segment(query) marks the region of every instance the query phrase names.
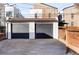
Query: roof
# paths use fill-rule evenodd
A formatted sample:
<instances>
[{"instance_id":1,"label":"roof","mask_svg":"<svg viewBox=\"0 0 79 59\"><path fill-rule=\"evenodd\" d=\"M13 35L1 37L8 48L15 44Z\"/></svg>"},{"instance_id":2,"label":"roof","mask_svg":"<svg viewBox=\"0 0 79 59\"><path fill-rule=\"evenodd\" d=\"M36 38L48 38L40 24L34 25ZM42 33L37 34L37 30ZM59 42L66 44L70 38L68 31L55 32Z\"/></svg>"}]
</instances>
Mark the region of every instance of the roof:
<instances>
[{"instance_id":1,"label":"roof","mask_svg":"<svg viewBox=\"0 0 79 59\"><path fill-rule=\"evenodd\" d=\"M59 22L54 18L12 18L6 21L9 22L14 22L12 23L17 22Z\"/></svg>"},{"instance_id":2,"label":"roof","mask_svg":"<svg viewBox=\"0 0 79 59\"><path fill-rule=\"evenodd\" d=\"M75 6L73 5L71 6L69 6L62 9L62 10Z\"/></svg>"},{"instance_id":3,"label":"roof","mask_svg":"<svg viewBox=\"0 0 79 59\"><path fill-rule=\"evenodd\" d=\"M59 9L55 7L44 3L40 3L47 6L48 6L52 8Z\"/></svg>"}]
</instances>

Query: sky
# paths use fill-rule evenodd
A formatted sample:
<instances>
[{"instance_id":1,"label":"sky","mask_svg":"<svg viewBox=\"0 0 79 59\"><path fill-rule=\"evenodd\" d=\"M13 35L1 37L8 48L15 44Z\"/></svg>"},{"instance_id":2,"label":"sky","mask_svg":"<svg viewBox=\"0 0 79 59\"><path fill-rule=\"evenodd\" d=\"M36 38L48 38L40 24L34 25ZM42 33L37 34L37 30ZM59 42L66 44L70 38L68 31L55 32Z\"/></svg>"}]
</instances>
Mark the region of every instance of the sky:
<instances>
[{"instance_id":1,"label":"sky","mask_svg":"<svg viewBox=\"0 0 79 59\"><path fill-rule=\"evenodd\" d=\"M25 16L29 13L29 9L31 9L33 7L32 4L26 3L22 3L24 4L17 3L16 6L21 12L22 15Z\"/></svg>"},{"instance_id":2,"label":"sky","mask_svg":"<svg viewBox=\"0 0 79 59\"><path fill-rule=\"evenodd\" d=\"M19 10L20 9L22 15L25 16L27 15L25 14L28 14L30 8L31 10L32 6L33 8L32 3L26 3L20 4L22 3L17 3L16 6ZM58 8L59 11L66 7L73 5L73 3L45 3L47 4ZM26 9L27 9L27 10L26 11Z\"/></svg>"},{"instance_id":3,"label":"sky","mask_svg":"<svg viewBox=\"0 0 79 59\"><path fill-rule=\"evenodd\" d=\"M56 7L60 10L61 10L66 7L73 5L73 3L51 3L53 4L50 3L49 5Z\"/></svg>"}]
</instances>

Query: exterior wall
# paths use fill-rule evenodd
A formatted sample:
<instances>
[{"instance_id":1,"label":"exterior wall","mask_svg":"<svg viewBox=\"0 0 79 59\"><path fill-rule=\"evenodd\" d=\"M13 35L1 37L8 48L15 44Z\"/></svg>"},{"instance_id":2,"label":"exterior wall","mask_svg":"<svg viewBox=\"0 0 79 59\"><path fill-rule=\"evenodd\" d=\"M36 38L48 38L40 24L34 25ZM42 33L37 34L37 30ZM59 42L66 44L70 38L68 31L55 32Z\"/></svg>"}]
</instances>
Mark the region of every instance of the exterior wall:
<instances>
[{"instance_id":1,"label":"exterior wall","mask_svg":"<svg viewBox=\"0 0 79 59\"><path fill-rule=\"evenodd\" d=\"M49 13L51 13L51 17L50 18L56 17L58 12L58 9L53 7L47 6L43 4L39 3L34 4L34 7L32 8L37 9L42 9L42 18L49 18Z\"/></svg>"},{"instance_id":2,"label":"exterior wall","mask_svg":"<svg viewBox=\"0 0 79 59\"><path fill-rule=\"evenodd\" d=\"M42 18L42 9L30 9L29 12L29 17L26 18L35 18L35 14L37 14L37 18Z\"/></svg>"},{"instance_id":3,"label":"exterior wall","mask_svg":"<svg viewBox=\"0 0 79 59\"><path fill-rule=\"evenodd\" d=\"M69 23L69 27L70 26L72 25L72 21L73 22L73 26L79 26L79 18L78 9L74 6L70 6L72 7L66 8L63 10L64 14L64 18L65 22ZM72 15L73 13L73 17Z\"/></svg>"},{"instance_id":4,"label":"exterior wall","mask_svg":"<svg viewBox=\"0 0 79 59\"><path fill-rule=\"evenodd\" d=\"M74 26L79 26L79 13L78 15L74 15L75 19L74 17L75 20L74 21Z\"/></svg>"}]
</instances>

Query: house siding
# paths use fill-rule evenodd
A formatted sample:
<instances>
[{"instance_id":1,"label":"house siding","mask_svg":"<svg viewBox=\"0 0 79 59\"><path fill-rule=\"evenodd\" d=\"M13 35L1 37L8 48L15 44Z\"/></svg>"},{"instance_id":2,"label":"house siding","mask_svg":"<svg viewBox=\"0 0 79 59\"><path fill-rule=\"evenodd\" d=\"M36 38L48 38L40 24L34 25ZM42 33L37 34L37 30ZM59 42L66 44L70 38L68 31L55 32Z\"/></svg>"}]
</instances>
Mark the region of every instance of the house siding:
<instances>
[{"instance_id":1,"label":"house siding","mask_svg":"<svg viewBox=\"0 0 79 59\"><path fill-rule=\"evenodd\" d=\"M62 18L66 21L65 22L69 23L69 26L72 26L72 22L73 22L73 26L79 26L79 13L78 15L79 12L77 8L73 5L73 6L63 9L64 14L64 18ZM73 13L73 17L72 19L72 15Z\"/></svg>"},{"instance_id":2,"label":"house siding","mask_svg":"<svg viewBox=\"0 0 79 59\"><path fill-rule=\"evenodd\" d=\"M57 17L58 11L58 9L53 7L48 6L40 3L36 3L36 5L35 3L33 8L36 9L42 9L42 18L49 18L49 12L50 14L51 12L51 17L50 18L52 18Z\"/></svg>"}]
</instances>

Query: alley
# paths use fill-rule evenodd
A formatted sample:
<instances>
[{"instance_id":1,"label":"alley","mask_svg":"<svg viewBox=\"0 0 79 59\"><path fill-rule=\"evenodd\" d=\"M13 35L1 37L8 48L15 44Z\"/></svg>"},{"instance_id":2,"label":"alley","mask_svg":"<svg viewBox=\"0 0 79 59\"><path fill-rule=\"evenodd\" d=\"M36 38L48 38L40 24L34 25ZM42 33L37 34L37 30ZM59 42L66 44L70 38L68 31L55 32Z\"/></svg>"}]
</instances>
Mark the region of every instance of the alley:
<instances>
[{"instance_id":1,"label":"alley","mask_svg":"<svg viewBox=\"0 0 79 59\"><path fill-rule=\"evenodd\" d=\"M65 48L66 48L62 43L54 39L39 39L33 40L19 39L13 39L9 40L5 40L0 42L0 54L3 55L64 55L66 50Z\"/></svg>"}]
</instances>

